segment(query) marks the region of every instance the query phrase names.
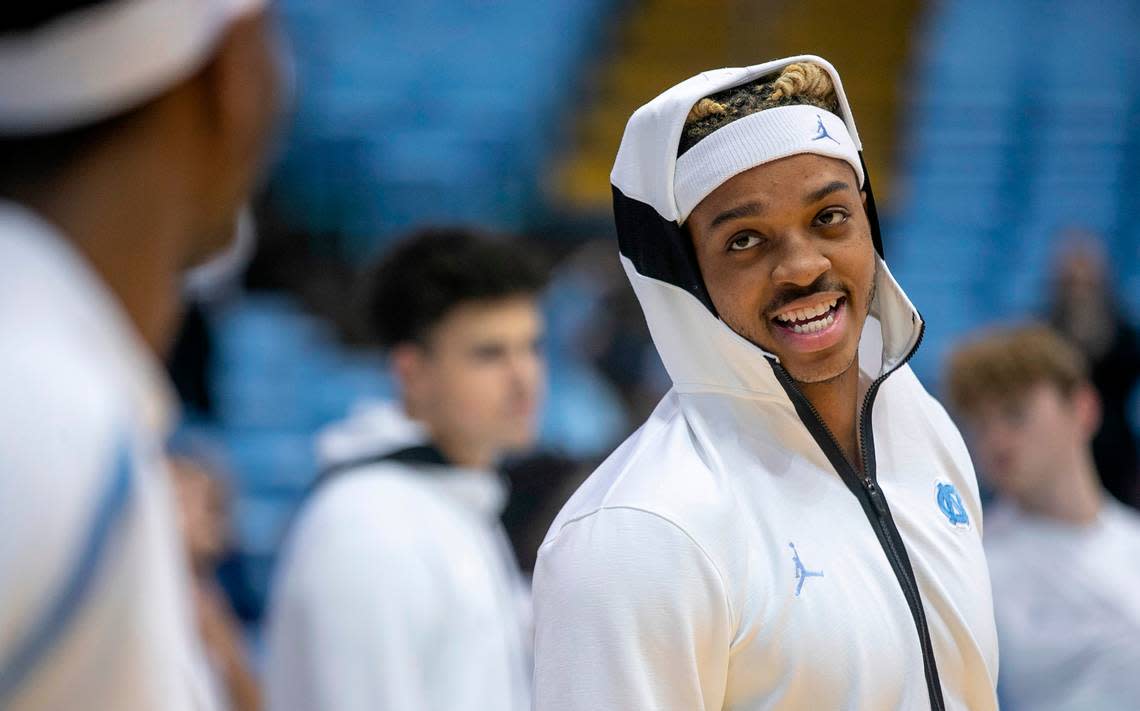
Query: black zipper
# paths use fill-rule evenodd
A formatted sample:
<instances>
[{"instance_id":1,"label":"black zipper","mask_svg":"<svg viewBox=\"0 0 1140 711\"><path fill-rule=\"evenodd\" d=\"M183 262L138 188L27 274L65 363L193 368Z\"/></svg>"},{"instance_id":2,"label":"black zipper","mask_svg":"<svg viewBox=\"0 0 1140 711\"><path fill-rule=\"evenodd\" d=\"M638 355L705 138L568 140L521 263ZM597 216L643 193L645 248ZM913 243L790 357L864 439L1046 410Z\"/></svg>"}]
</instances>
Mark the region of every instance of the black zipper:
<instances>
[{"instance_id":1,"label":"black zipper","mask_svg":"<svg viewBox=\"0 0 1140 711\"><path fill-rule=\"evenodd\" d=\"M877 486L873 431L870 425L874 400L883 381L908 362L923 340L925 327L922 323L916 343L896 366L876 379L869 388L862 405L859 424L859 436L863 473L859 474L845 456L837 440L817 411L781 364L771 361L774 370L802 420L848 488L860 502L901 587L909 607L919 636L931 710L944 711L945 706L930 634L918 586L901 536L891 516L889 505L881 489Z\"/></svg>"}]
</instances>

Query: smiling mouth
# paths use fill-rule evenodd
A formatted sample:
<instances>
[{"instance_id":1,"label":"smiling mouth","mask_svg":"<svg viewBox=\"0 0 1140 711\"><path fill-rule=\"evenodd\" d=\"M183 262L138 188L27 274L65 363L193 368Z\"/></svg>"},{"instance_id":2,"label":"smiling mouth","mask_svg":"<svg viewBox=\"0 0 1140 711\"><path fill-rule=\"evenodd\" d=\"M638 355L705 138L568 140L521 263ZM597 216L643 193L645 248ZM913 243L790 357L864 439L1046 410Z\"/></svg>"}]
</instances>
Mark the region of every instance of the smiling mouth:
<instances>
[{"instance_id":1,"label":"smiling mouth","mask_svg":"<svg viewBox=\"0 0 1140 711\"><path fill-rule=\"evenodd\" d=\"M846 297L841 296L829 302L824 302L814 307L794 310L777 316L771 319L774 324L783 329L799 335L810 335L824 330L833 324L839 311L846 302Z\"/></svg>"}]
</instances>

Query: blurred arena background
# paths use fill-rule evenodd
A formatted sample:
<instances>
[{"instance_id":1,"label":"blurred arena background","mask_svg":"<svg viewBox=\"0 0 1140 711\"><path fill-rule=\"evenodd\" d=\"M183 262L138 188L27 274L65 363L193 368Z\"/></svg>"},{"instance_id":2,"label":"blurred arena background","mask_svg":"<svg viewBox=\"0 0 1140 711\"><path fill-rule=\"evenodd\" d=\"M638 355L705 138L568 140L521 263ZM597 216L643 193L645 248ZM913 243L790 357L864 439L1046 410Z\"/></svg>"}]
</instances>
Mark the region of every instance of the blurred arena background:
<instances>
[{"instance_id":1,"label":"blurred arena background","mask_svg":"<svg viewBox=\"0 0 1140 711\"><path fill-rule=\"evenodd\" d=\"M705 68L749 64L796 53L817 53L832 61L846 78L884 219L887 261L928 322L927 337L912 366L934 393L946 351L963 333L986 323L1046 314L1054 287L1052 275L1062 242L1076 230L1099 235L1124 316L1133 321L1140 308L1140 222L1134 213L1140 166L1140 3L1133 1L962 0L835 3L818 0L546 0L378 2L282 0L278 5L291 45L295 98L289 125L265 191L255 207L258 243L240 285L212 282L193 285L193 303L171 365L189 413L179 439L227 481L234 546L221 571L225 585L255 640L275 557L291 516L315 477L314 435L362 398L393 395L383 362L362 338L352 313L356 269L412 228L463 223L520 235L555 267L548 297L550 382L540 452L509 466L513 495L506 521L526 568L551 518L580 478L642 419L668 385L616 257L608 175L626 119L634 108L670 85Z\"/></svg>"}]
</instances>

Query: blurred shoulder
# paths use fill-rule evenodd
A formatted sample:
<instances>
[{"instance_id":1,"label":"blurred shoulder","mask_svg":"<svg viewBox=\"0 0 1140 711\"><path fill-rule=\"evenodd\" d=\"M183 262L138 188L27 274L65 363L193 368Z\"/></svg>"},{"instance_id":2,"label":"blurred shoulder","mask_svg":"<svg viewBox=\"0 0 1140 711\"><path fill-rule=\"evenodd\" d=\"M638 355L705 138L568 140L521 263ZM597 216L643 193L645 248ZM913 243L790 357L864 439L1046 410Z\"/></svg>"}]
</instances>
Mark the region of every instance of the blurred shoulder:
<instances>
[{"instance_id":1,"label":"blurred shoulder","mask_svg":"<svg viewBox=\"0 0 1140 711\"><path fill-rule=\"evenodd\" d=\"M424 474L399 463L383 462L339 473L316 487L299 511L290 532L285 556L290 566L331 575L357 575L363 560L400 564L416 559L416 565L445 571L458 548L474 545L464 533L469 527L424 479Z\"/></svg>"},{"instance_id":2,"label":"blurred shoulder","mask_svg":"<svg viewBox=\"0 0 1140 711\"><path fill-rule=\"evenodd\" d=\"M56 499L80 500L98 486L122 449L128 446L132 437L129 405L113 374L82 349L81 345L49 328L0 335L0 490L0 502L24 501L33 512L36 504L50 505L37 511L39 516L63 515L69 507Z\"/></svg>"},{"instance_id":3,"label":"blurred shoulder","mask_svg":"<svg viewBox=\"0 0 1140 711\"><path fill-rule=\"evenodd\" d=\"M735 494L723 473L714 470L703 458L674 395L670 393L661 403L646 423L628 439L586 480L565 505L547 533L540 555L551 555L561 548L557 542L568 538L597 535L600 530L620 527L631 553L642 552L655 555L668 540L689 541L720 568L736 557L731 552L734 524L739 516ZM662 529L670 531L668 536L661 536Z\"/></svg>"}]
</instances>

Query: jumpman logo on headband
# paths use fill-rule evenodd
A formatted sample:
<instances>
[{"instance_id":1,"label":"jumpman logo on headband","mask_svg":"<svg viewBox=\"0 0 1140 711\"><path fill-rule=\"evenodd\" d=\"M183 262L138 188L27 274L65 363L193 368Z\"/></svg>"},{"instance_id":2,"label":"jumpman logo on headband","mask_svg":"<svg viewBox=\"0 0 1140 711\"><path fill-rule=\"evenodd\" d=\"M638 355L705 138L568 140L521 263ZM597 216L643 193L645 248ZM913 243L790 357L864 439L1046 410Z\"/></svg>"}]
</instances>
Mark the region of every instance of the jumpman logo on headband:
<instances>
[{"instance_id":1,"label":"jumpman logo on headband","mask_svg":"<svg viewBox=\"0 0 1140 711\"><path fill-rule=\"evenodd\" d=\"M795 567L795 577L797 581L795 592L795 596L799 597L803 586L806 579L810 577L824 577L823 571L814 571L806 569L798 555L794 543L789 542L789 546L793 552L793 560Z\"/></svg>"},{"instance_id":2,"label":"jumpman logo on headband","mask_svg":"<svg viewBox=\"0 0 1140 711\"><path fill-rule=\"evenodd\" d=\"M821 116L817 113L817 134L811 140L820 140L825 138L831 140L837 144L841 144L839 141L829 134L822 120Z\"/></svg>"}]
</instances>

